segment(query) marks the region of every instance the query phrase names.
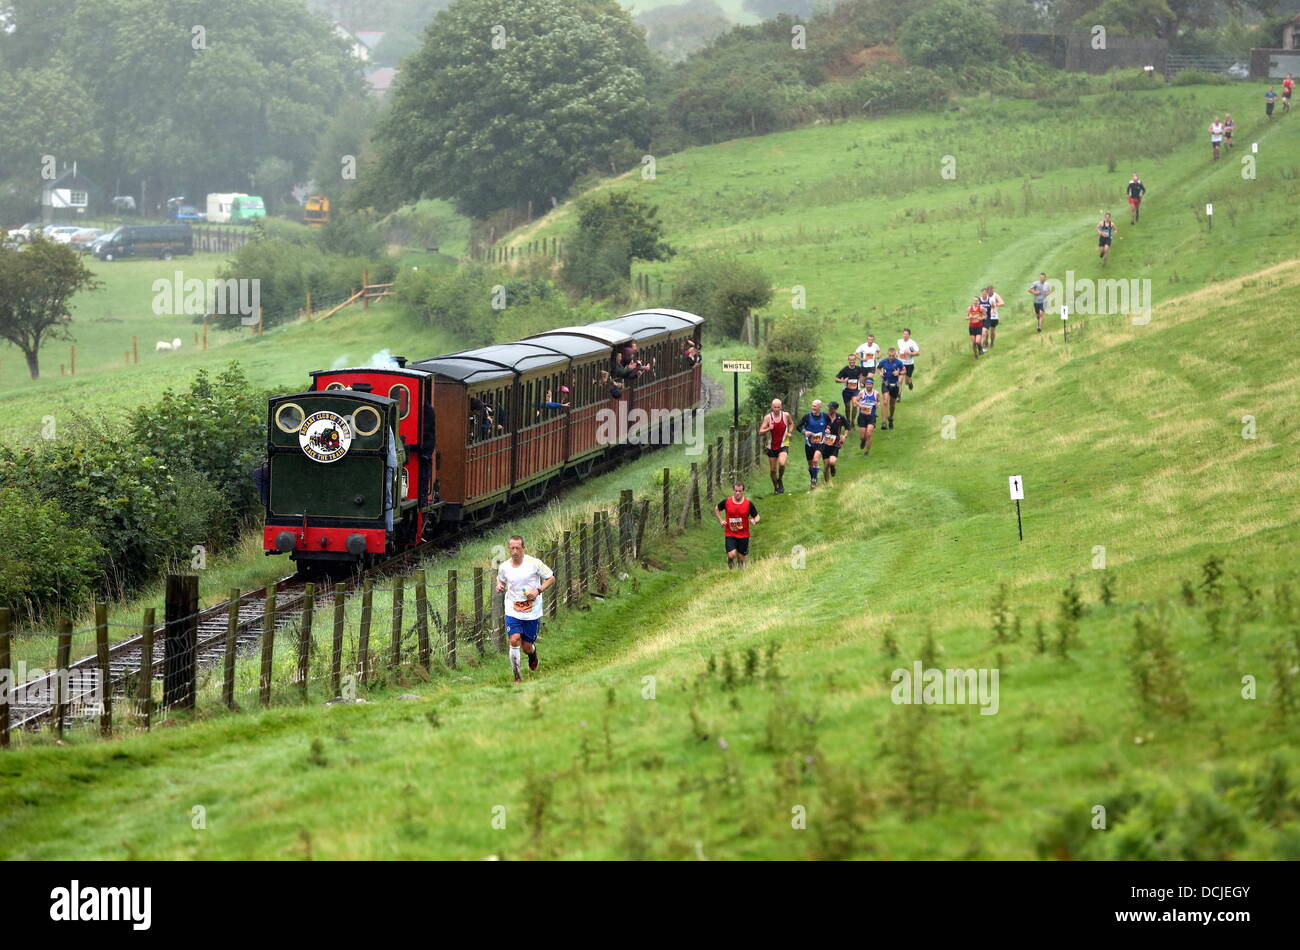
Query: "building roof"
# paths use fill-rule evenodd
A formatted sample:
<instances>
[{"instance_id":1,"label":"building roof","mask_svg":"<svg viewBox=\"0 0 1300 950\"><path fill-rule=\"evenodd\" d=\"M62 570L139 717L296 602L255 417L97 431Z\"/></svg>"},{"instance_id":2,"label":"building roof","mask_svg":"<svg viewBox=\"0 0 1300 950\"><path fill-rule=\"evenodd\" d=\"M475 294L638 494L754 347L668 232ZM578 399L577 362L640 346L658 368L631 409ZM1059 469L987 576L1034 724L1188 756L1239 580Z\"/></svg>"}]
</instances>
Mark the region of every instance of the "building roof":
<instances>
[{"instance_id":1,"label":"building roof","mask_svg":"<svg viewBox=\"0 0 1300 950\"><path fill-rule=\"evenodd\" d=\"M398 70L392 67L382 67L367 72L365 78L371 87L372 91L382 94L390 89L396 78Z\"/></svg>"},{"instance_id":2,"label":"building roof","mask_svg":"<svg viewBox=\"0 0 1300 950\"><path fill-rule=\"evenodd\" d=\"M695 327L703 323L703 319L691 313L667 309L639 311L608 321L587 325L562 328L534 335L522 341L471 349L410 364L410 368L432 372L442 377L476 385L510 378L523 372L566 364L574 358L601 352L612 352L612 348L631 341L653 338L671 331Z\"/></svg>"}]
</instances>

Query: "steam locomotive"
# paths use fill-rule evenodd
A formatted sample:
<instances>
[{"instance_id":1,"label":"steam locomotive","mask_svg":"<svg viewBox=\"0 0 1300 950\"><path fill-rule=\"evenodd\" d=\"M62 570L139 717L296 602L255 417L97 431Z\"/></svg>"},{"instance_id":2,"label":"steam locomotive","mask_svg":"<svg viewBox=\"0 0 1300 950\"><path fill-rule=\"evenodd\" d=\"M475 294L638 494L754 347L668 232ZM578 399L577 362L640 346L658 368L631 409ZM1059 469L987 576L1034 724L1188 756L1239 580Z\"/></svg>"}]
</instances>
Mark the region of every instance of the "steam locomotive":
<instances>
[{"instance_id":1,"label":"steam locomotive","mask_svg":"<svg viewBox=\"0 0 1300 950\"><path fill-rule=\"evenodd\" d=\"M624 442L610 440L601 423L639 408L652 417L697 411L701 399L700 340L703 318L683 311L654 308L597 323L555 329L520 340L411 362L397 356L389 367L315 371L309 391L269 399L264 536L265 554L288 554L302 569L348 567L385 557L467 522L487 523L506 505L542 502L566 474L585 477L598 461L629 450ZM629 359L639 368L651 367L638 375L628 371Z\"/></svg>"}]
</instances>

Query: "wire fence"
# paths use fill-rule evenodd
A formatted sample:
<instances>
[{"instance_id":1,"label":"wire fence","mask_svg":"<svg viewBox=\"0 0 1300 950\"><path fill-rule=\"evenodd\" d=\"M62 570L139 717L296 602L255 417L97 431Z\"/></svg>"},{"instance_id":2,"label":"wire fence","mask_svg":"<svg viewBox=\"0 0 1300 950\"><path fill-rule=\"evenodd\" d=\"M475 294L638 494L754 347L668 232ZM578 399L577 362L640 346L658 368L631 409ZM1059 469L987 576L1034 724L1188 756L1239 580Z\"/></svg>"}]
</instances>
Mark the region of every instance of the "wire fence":
<instances>
[{"instance_id":1,"label":"wire fence","mask_svg":"<svg viewBox=\"0 0 1300 950\"><path fill-rule=\"evenodd\" d=\"M197 576L169 575L164 622L158 625L155 608L146 609L138 624L110 620L107 604L97 604L94 628L75 632L67 622L55 630L16 634L11 631L12 611L0 608L0 747L45 729L61 740L70 731L97 731L105 737L148 729L181 713L220 706L230 710L308 703L361 703L375 689L422 683L482 664L506 650L503 595L495 592L497 560L444 569L432 561L414 570L366 576L350 583L311 584L292 579L250 592L231 591L227 602L199 610ZM544 597L543 631L562 629L566 614L637 589L636 572L655 568L657 555L667 558L670 539L701 527L706 501L752 470L762 455L756 426L732 431L706 446L699 461L663 469L653 491L622 490L610 505L585 508L530 549L555 572L556 582ZM27 658L48 657L46 669L13 660L15 641ZM110 645L111 629L128 628L135 635ZM74 644L94 643L94 650L74 661Z\"/></svg>"}]
</instances>

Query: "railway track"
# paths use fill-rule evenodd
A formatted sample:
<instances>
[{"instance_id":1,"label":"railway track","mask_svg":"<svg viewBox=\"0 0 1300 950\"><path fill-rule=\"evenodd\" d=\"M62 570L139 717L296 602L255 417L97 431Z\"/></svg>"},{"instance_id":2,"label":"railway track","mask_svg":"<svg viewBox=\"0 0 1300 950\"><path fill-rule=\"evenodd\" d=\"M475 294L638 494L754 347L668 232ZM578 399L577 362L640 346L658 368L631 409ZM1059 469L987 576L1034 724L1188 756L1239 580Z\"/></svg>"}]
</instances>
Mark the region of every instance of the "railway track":
<instances>
[{"instance_id":1,"label":"railway track","mask_svg":"<svg viewBox=\"0 0 1300 950\"><path fill-rule=\"evenodd\" d=\"M114 700L127 699L127 686L137 681L140 671L151 661L153 679L164 678L165 624L154 627L151 659L144 658L144 636L139 633L108 648L108 693ZM340 580L350 589L358 586L364 578L391 574L439 550L443 550L488 530L489 526L533 506L523 499L498 511L489 523L469 523L457 530L403 551L363 572ZM59 676L54 671L14 687L11 708L11 728L32 730L54 715ZM198 612L195 668L199 673L224 661L230 603L229 599ZM91 701L100 685L89 677L97 676L98 656L90 655L70 663L65 700L65 722L97 718L99 708ZM267 587L240 594L236 638L236 654L252 653L261 640ZM295 625L301 617L308 579L297 572L276 582L276 631ZM573 473L557 478L557 489L612 470L624 462L641 456L640 451L628 456L601 461L581 476ZM724 387L705 376L699 411L704 414L725 403Z\"/></svg>"}]
</instances>

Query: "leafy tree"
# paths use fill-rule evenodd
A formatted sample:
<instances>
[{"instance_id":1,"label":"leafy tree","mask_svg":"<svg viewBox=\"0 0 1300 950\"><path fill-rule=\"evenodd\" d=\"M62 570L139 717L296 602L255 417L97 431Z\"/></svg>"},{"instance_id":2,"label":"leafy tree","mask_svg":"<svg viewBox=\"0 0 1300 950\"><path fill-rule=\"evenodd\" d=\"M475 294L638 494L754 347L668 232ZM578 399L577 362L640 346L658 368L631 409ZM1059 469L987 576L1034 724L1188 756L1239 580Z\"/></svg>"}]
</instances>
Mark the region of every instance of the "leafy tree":
<instances>
[{"instance_id":1,"label":"leafy tree","mask_svg":"<svg viewBox=\"0 0 1300 950\"><path fill-rule=\"evenodd\" d=\"M14 344L23 352L32 379L39 379L39 349L46 339L73 339L68 327L72 320L68 302L78 291L98 289L101 285L86 267L80 255L69 246L39 239L26 244L22 250L0 247L0 337Z\"/></svg>"},{"instance_id":2,"label":"leafy tree","mask_svg":"<svg viewBox=\"0 0 1300 950\"><path fill-rule=\"evenodd\" d=\"M427 270L400 272L394 288L395 296L428 325L441 327L471 345L484 345L495 341L497 325L502 312L492 305L500 297L493 289L502 282L500 273L487 265L471 264L449 273L436 274Z\"/></svg>"},{"instance_id":3,"label":"leafy tree","mask_svg":"<svg viewBox=\"0 0 1300 950\"><path fill-rule=\"evenodd\" d=\"M657 218L657 207L627 192L615 192L583 200L579 205L578 233L566 244L564 278L578 293L597 298L609 296L621 284L630 280L632 260L666 260L676 252L662 240L662 223Z\"/></svg>"},{"instance_id":4,"label":"leafy tree","mask_svg":"<svg viewBox=\"0 0 1300 950\"><path fill-rule=\"evenodd\" d=\"M910 63L930 67L944 66L955 68L974 63L999 61L1006 50L998 23L982 5L971 0L940 0L932 5L922 9L907 20L900 31L899 44Z\"/></svg>"},{"instance_id":5,"label":"leafy tree","mask_svg":"<svg viewBox=\"0 0 1300 950\"><path fill-rule=\"evenodd\" d=\"M241 517L256 509L258 501L249 473L265 454L266 394L253 387L251 382L234 361L214 379L201 369L187 391L165 390L155 405L138 408L131 418L131 436L142 449L176 470L190 469L220 494L222 503L213 533L221 537L230 537L239 525Z\"/></svg>"},{"instance_id":6,"label":"leafy tree","mask_svg":"<svg viewBox=\"0 0 1300 950\"><path fill-rule=\"evenodd\" d=\"M781 398L788 409L796 405L802 392L817 383L821 377L818 341L822 335L816 323L811 317L781 319L775 323L770 336L758 353L756 379L751 382L751 393L759 394L760 401L756 407L751 396L751 408L760 413L768 410L771 398Z\"/></svg>"},{"instance_id":7,"label":"leafy tree","mask_svg":"<svg viewBox=\"0 0 1300 950\"><path fill-rule=\"evenodd\" d=\"M102 143L95 127L93 107L83 87L68 70L58 66L44 65L33 69L18 69L5 73L4 82L0 83L0 128L5 132L0 138L0 168L26 184L26 190L33 199L39 190L43 155L54 155L61 169L75 158L97 152Z\"/></svg>"},{"instance_id":8,"label":"leafy tree","mask_svg":"<svg viewBox=\"0 0 1300 950\"><path fill-rule=\"evenodd\" d=\"M673 293L673 307L708 316L710 331L726 337L739 338L746 319L754 308L765 306L771 300L772 292L770 280L760 268L726 255L705 255L693 259L675 278Z\"/></svg>"},{"instance_id":9,"label":"leafy tree","mask_svg":"<svg viewBox=\"0 0 1300 950\"><path fill-rule=\"evenodd\" d=\"M390 113L382 119L375 136L381 154L378 172L365 188L370 200L387 209L413 198L431 196L452 199L460 212L478 217L531 201L539 209L566 195L575 180L592 166L603 165L629 140L643 147L648 138L648 104L644 87L650 59L642 33L614 0L458 0L433 20L419 52L406 59Z\"/></svg>"}]
</instances>

